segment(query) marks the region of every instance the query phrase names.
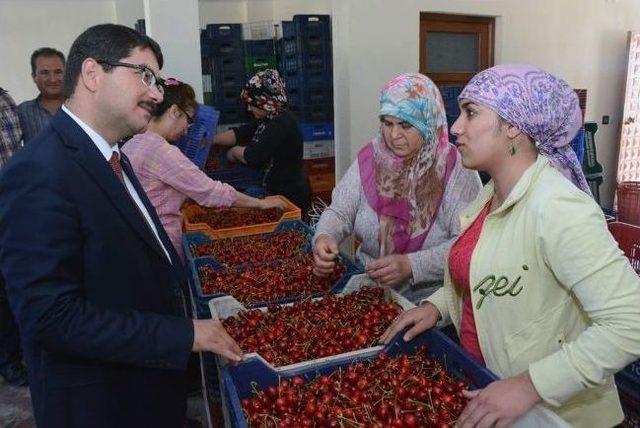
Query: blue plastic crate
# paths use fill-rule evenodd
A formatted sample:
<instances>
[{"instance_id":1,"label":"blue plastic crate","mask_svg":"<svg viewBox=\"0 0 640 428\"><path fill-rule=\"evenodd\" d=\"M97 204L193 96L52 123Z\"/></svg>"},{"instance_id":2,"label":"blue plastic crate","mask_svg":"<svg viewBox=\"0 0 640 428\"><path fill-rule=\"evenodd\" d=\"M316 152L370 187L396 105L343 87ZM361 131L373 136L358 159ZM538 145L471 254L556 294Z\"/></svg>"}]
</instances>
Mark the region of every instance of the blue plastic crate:
<instances>
[{"instance_id":1,"label":"blue plastic crate","mask_svg":"<svg viewBox=\"0 0 640 428\"><path fill-rule=\"evenodd\" d=\"M291 104L289 107L290 111L302 122L333 122L334 117L333 110L333 104L315 105L299 105Z\"/></svg>"},{"instance_id":2,"label":"blue plastic crate","mask_svg":"<svg viewBox=\"0 0 640 428\"><path fill-rule=\"evenodd\" d=\"M237 41L242 41L242 24L232 24L222 23L220 24L208 24L206 27L206 31L211 39L221 42L231 43Z\"/></svg>"},{"instance_id":3,"label":"blue plastic crate","mask_svg":"<svg viewBox=\"0 0 640 428\"><path fill-rule=\"evenodd\" d=\"M232 124L243 123L247 121L247 113L246 108L243 104L239 103L238 104L217 106L220 112L219 124Z\"/></svg>"},{"instance_id":4,"label":"blue plastic crate","mask_svg":"<svg viewBox=\"0 0 640 428\"><path fill-rule=\"evenodd\" d=\"M583 127L581 127L578 132L574 138L570 143L571 146L574 151L575 152L579 162L582 164L584 158L586 139L585 131Z\"/></svg>"},{"instance_id":5,"label":"blue plastic crate","mask_svg":"<svg viewBox=\"0 0 640 428\"><path fill-rule=\"evenodd\" d=\"M215 105L221 110L225 109L228 107L243 107L244 105L241 100L240 95L243 88L235 86L223 87L218 87L217 84L214 88L214 95Z\"/></svg>"},{"instance_id":6,"label":"blue plastic crate","mask_svg":"<svg viewBox=\"0 0 640 428\"><path fill-rule=\"evenodd\" d=\"M207 171L208 176L213 179L230 185L239 191L243 191L248 188L259 184L260 180L260 171L243 164L237 164L234 166L229 168Z\"/></svg>"},{"instance_id":7,"label":"blue plastic crate","mask_svg":"<svg viewBox=\"0 0 640 428\"><path fill-rule=\"evenodd\" d=\"M290 39L282 39L282 55L289 58L305 54L311 54L328 56L332 56L332 47L330 39L328 37L310 38L305 38L297 37Z\"/></svg>"},{"instance_id":8,"label":"blue plastic crate","mask_svg":"<svg viewBox=\"0 0 640 428\"><path fill-rule=\"evenodd\" d=\"M214 86L215 90L225 90L230 89L236 91L236 96L239 97L245 83L245 77L242 70L238 71L224 71L214 70Z\"/></svg>"},{"instance_id":9,"label":"blue plastic crate","mask_svg":"<svg viewBox=\"0 0 640 428\"><path fill-rule=\"evenodd\" d=\"M196 288L193 282L193 278L189 275L187 275L187 284L189 288L190 298L191 302L192 316L196 319L211 319L211 312L207 305L203 305L198 299L196 293Z\"/></svg>"},{"instance_id":10,"label":"blue plastic crate","mask_svg":"<svg viewBox=\"0 0 640 428\"><path fill-rule=\"evenodd\" d=\"M190 127L186 136L179 140L176 145L189 159L201 169L203 169L208 157L209 152L216 132L220 113L216 110L209 106L198 104L194 122Z\"/></svg>"},{"instance_id":11,"label":"blue plastic crate","mask_svg":"<svg viewBox=\"0 0 640 428\"><path fill-rule=\"evenodd\" d=\"M243 191L250 187L257 186L261 180L261 171L253 168L241 163L230 163L226 158L226 151L222 151L217 154L217 158L220 168L208 170L206 172L209 177L215 180L223 182L233 186L236 190Z\"/></svg>"},{"instance_id":12,"label":"blue plastic crate","mask_svg":"<svg viewBox=\"0 0 640 428\"><path fill-rule=\"evenodd\" d=\"M209 58L213 49L213 41L209 36L206 30L201 30L200 36L201 50L201 56L204 57Z\"/></svg>"},{"instance_id":13,"label":"blue plastic crate","mask_svg":"<svg viewBox=\"0 0 640 428\"><path fill-rule=\"evenodd\" d=\"M302 72L303 73L319 73L332 74L332 60L331 56L321 54L305 53L291 58L287 57L283 58L284 70L286 74L290 74Z\"/></svg>"},{"instance_id":14,"label":"blue plastic crate","mask_svg":"<svg viewBox=\"0 0 640 428\"><path fill-rule=\"evenodd\" d=\"M244 46L245 56L257 56L255 57L274 56L275 54L275 45L273 39L267 39L263 40L244 40Z\"/></svg>"},{"instance_id":15,"label":"blue plastic crate","mask_svg":"<svg viewBox=\"0 0 640 428\"><path fill-rule=\"evenodd\" d=\"M288 91L298 91L305 88L318 88L333 89L332 80L332 76L330 73L319 71L321 72L293 73L289 73L284 75L286 87Z\"/></svg>"},{"instance_id":16,"label":"blue plastic crate","mask_svg":"<svg viewBox=\"0 0 640 428\"><path fill-rule=\"evenodd\" d=\"M329 104L333 104L333 88L328 88L324 87L322 88L316 88L288 89L288 100L290 105Z\"/></svg>"},{"instance_id":17,"label":"blue plastic crate","mask_svg":"<svg viewBox=\"0 0 640 428\"><path fill-rule=\"evenodd\" d=\"M260 171L257 170L242 164L238 164L232 168L217 170L211 170L207 172L208 176L213 179L230 185L239 191L244 191L249 188L259 185L260 181Z\"/></svg>"},{"instance_id":18,"label":"blue plastic crate","mask_svg":"<svg viewBox=\"0 0 640 428\"><path fill-rule=\"evenodd\" d=\"M269 368L264 362L257 358L250 358L235 366L224 366L221 371L224 388L223 392L229 411L232 427L248 427L241 406L241 399L252 397L253 388L262 389L276 385L282 380L296 376L301 376L310 381L321 375L327 375L339 369L343 369L355 362L375 359L377 355L350 357L338 362L320 363L307 368L291 370L284 376ZM497 379L491 372L474 361L450 339L436 329L431 329L405 344L400 335L396 336L392 342L382 351L391 356L396 356L402 354L415 354L419 346L426 346L429 355L443 363L451 375L466 382L474 387L481 388Z\"/></svg>"},{"instance_id":19,"label":"blue plastic crate","mask_svg":"<svg viewBox=\"0 0 640 428\"><path fill-rule=\"evenodd\" d=\"M615 377L615 378L621 403L625 417L625 419L620 426L625 428L630 427L640 427L640 387L619 373ZM227 399L225 396L225 403Z\"/></svg>"},{"instance_id":20,"label":"blue plastic crate","mask_svg":"<svg viewBox=\"0 0 640 428\"><path fill-rule=\"evenodd\" d=\"M292 21L283 21L282 24L283 39L293 39L297 38L309 40L310 39L331 39L331 30L330 15L294 15Z\"/></svg>"},{"instance_id":21,"label":"blue plastic crate","mask_svg":"<svg viewBox=\"0 0 640 428\"><path fill-rule=\"evenodd\" d=\"M303 137L303 141L334 140L334 122L310 123L303 122L300 125Z\"/></svg>"},{"instance_id":22,"label":"blue plastic crate","mask_svg":"<svg viewBox=\"0 0 640 428\"><path fill-rule=\"evenodd\" d=\"M203 266L210 266L215 270L225 270L224 266L209 257L196 258L189 264L189 268L193 286L194 302L199 313L208 309L208 301L213 298L226 295L222 293L203 293L199 276L199 268ZM342 253L340 253L339 259L346 267L345 273L338 279L329 292L325 293L319 293L306 297L298 296L286 297L267 302L258 302L251 304L246 304L246 308L254 308L263 307L272 304L282 304L294 302L309 297L318 297L329 294L335 294L341 292L352 275L363 272L362 267L354 262ZM283 262L282 260L260 263L253 266L261 266L276 265ZM251 268L252 266L249 265L245 266L231 268L240 272ZM309 245L308 251L311 249Z\"/></svg>"},{"instance_id":23,"label":"blue plastic crate","mask_svg":"<svg viewBox=\"0 0 640 428\"><path fill-rule=\"evenodd\" d=\"M215 57L224 56L234 56L238 57L243 58L244 54L244 49L241 40L232 42L221 42L214 40L213 41L211 53L211 56Z\"/></svg>"},{"instance_id":24,"label":"blue plastic crate","mask_svg":"<svg viewBox=\"0 0 640 428\"><path fill-rule=\"evenodd\" d=\"M623 383L635 391L637 395L638 400L640 400L640 360L638 360L633 363L629 365L622 370L618 374L618 378L622 378Z\"/></svg>"},{"instance_id":25,"label":"blue plastic crate","mask_svg":"<svg viewBox=\"0 0 640 428\"><path fill-rule=\"evenodd\" d=\"M217 56L212 58L212 68L215 73L220 75L220 76L228 74L234 74L242 76L244 72L244 57L240 55L223 55L221 56ZM239 82L239 84L243 84L243 82Z\"/></svg>"},{"instance_id":26,"label":"blue plastic crate","mask_svg":"<svg viewBox=\"0 0 640 428\"><path fill-rule=\"evenodd\" d=\"M287 220L280 223L273 232L260 235L254 235L255 238L261 236L265 237L279 233L288 230L298 230L305 234L306 240L306 244L302 250L308 254L311 250L311 242L314 232L310 227L300 220ZM204 244L212 241L212 238L202 232L185 232L183 235L182 243L185 256L188 263L190 263L202 257L196 257L191 250L191 245L195 245ZM218 264L222 266L222 263L219 262L211 257L207 257L212 259Z\"/></svg>"}]
</instances>

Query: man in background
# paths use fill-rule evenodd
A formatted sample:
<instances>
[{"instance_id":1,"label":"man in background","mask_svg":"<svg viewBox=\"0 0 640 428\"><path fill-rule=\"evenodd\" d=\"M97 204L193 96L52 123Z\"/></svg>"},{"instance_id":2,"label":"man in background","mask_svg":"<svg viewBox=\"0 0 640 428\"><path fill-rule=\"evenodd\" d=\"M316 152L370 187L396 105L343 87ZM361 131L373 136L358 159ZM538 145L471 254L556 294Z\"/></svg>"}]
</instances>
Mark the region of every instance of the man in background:
<instances>
[{"instance_id":1,"label":"man in background","mask_svg":"<svg viewBox=\"0 0 640 428\"><path fill-rule=\"evenodd\" d=\"M40 93L35 99L21 103L18 107L24 142L27 143L48 125L54 115L64 103L63 83L65 64L65 57L63 53L50 47L36 49L31 56L32 77Z\"/></svg>"}]
</instances>

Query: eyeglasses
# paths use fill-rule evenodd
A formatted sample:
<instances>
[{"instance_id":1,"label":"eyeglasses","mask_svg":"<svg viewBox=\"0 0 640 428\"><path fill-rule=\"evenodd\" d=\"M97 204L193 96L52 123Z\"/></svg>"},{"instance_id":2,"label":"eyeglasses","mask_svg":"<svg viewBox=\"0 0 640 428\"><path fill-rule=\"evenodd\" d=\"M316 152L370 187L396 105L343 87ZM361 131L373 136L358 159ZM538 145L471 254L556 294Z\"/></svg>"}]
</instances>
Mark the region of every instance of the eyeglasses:
<instances>
[{"instance_id":1,"label":"eyeglasses","mask_svg":"<svg viewBox=\"0 0 640 428\"><path fill-rule=\"evenodd\" d=\"M186 112L183 108L179 107L178 107L184 114L186 118L187 122L188 125L192 125L194 122L194 118Z\"/></svg>"},{"instance_id":2,"label":"eyeglasses","mask_svg":"<svg viewBox=\"0 0 640 428\"><path fill-rule=\"evenodd\" d=\"M149 88L155 87L162 96L164 93L164 88L160 83L160 79L156 77L153 71L144 65L138 64L134 64L123 62L116 61L96 60L100 64L106 65L112 67L124 67L138 70L140 73L142 82Z\"/></svg>"}]
</instances>

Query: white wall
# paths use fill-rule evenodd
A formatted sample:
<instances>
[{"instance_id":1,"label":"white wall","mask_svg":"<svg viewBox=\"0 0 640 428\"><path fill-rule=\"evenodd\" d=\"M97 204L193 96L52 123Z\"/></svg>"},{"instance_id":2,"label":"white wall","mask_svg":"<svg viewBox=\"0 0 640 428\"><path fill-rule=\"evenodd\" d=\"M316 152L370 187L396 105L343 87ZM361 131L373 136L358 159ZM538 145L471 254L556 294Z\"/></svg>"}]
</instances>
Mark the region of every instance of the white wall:
<instances>
[{"instance_id":1,"label":"white wall","mask_svg":"<svg viewBox=\"0 0 640 428\"><path fill-rule=\"evenodd\" d=\"M164 63L162 71L162 75L166 77L174 77L191 85L195 92L197 101L203 103L203 83L202 81L198 0L181 0L177 11L178 4L173 0L144 0L146 34L153 38L162 48Z\"/></svg>"},{"instance_id":2,"label":"white wall","mask_svg":"<svg viewBox=\"0 0 640 428\"><path fill-rule=\"evenodd\" d=\"M79 34L87 28L96 24L116 21L115 7L113 1L96 1L62 0L58 1L36 0L0 0L0 86L8 90L17 103L33 98L39 94L31 78L30 55L35 49L45 46L54 47L67 55L72 43Z\"/></svg>"},{"instance_id":3,"label":"white wall","mask_svg":"<svg viewBox=\"0 0 640 428\"><path fill-rule=\"evenodd\" d=\"M145 14L144 9L143 0L115 0L115 4L116 22L119 24L134 28L138 19L145 19Z\"/></svg>"},{"instance_id":4,"label":"white wall","mask_svg":"<svg viewBox=\"0 0 640 428\"><path fill-rule=\"evenodd\" d=\"M350 0L348 7L343 4L348 0L333 0L333 11L342 13L338 21L334 16L334 77L336 88L348 87L348 91L335 90L335 103L342 112L336 115L336 148L339 153L346 153L345 145L349 145L350 159L377 131L378 90L389 79L398 73L418 70L419 36L419 15L420 11L486 15L498 17L496 33L496 63L526 62L538 65L563 77L573 88L586 88L588 92L586 119L600 122L602 115L611 115L611 125L600 125L597 135L598 158L605 168L605 183L600 189L604 205L609 207L612 203L623 100L623 92L626 69L626 31L640 28L640 3L636 0L539 0L535 2L520 0L406 0L392 2L381 0ZM349 30L336 31L336 22ZM340 174L344 172L345 164L338 164Z\"/></svg>"},{"instance_id":5,"label":"white wall","mask_svg":"<svg viewBox=\"0 0 640 428\"><path fill-rule=\"evenodd\" d=\"M241 23L261 21L272 21L290 20L294 14L330 14L332 7L331 0L208 0L200 0L200 25L203 29L208 23Z\"/></svg>"},{"instance_id":6,"label":"white wall","mask_svg":"<svg viewBox=\"0 0 640 428\"><path fill-rule=\"evenodd\" d=\"M275 0L273 8L273 20L291 20L292 16L296 14L332 14L332 4L331 0L315 0L311 1L307 0ZM340 3L349 3L347 1Z\"/></svg>"},{"instance_id":7,"label":"white wall","mask_svg":"<svg viewBox=\"0 0 640 428\"><path fill-rule=\"evenodd\" d=\"M218 0L214 1L208 0L202 0L199 2L200 20L200 28L205 28L207 24L236 23L243 23L248 21L247 16L247 1L235 0Z\"/></svg>"}]
</instances>

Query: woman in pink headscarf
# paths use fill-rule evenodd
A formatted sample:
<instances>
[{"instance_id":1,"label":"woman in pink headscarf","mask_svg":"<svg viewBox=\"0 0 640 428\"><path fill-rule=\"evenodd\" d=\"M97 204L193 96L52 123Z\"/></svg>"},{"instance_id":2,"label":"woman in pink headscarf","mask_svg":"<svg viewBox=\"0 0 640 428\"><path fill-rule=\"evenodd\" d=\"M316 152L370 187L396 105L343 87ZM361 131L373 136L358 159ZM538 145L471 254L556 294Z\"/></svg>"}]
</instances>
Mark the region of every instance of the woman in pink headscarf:
<instances>
[{"instance_id":1,"label":"woman in pink headscarf","mask_svg":"<svg viewBox=\"0 0 640 428\"><path fill-rule=\"evenodd\" d=\"M355 161L333 191L332 203L323 213L317 225L313 248L316 273L323 274L332 270L338 250L338 243L353 233L361 243L356 256L363 263L369 276L381 284L392 286L412 301L420 300L442 284L444 259L454 239L459 232L459 213L479 192L481 185L477 174L462 167L455 149L449 142L445 112L439 91L430 79L420 74L402 74L389 82L382 88L379 115L381 126L380 134L361 149Z\"/></svg>"},{"instance_id":2,"label":"woman in pink headscarf","mask_svg":"<svg viewBox=\"0 0 640 428\"><path fill-rule=\"evenodd\" d=\"M623 416L612 375L640 356L640 280L608 232L602 212L591 196L579 163L569 144L581 125L581 116L576 95L564 81L538 68L525 65L504 65L485 70L474 77L458 97L462 113L452 127L463 163L466 167L488 172L493 178L462 215L462 233L449 253L444 286L417 308L403 313L381 339L385 343L407 326L414 325L404 336L405 341L435 325L453 323L459 334L461 343L471 356L502 378L483 389L468 393L469 403L457 422L457 427L508 426L540 401L573 426L596 427L612 426L622 422Z\"/></svg>"}]
</instances>

